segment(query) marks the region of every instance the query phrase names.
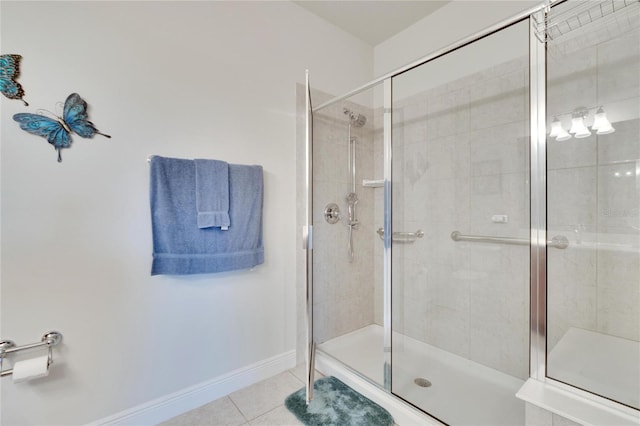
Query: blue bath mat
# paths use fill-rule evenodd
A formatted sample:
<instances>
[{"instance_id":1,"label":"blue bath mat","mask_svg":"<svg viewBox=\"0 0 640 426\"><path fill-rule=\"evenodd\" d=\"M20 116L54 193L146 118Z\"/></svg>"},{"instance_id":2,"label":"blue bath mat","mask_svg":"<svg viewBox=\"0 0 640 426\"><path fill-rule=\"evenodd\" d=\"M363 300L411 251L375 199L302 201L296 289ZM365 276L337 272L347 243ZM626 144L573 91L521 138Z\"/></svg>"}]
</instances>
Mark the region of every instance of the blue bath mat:
<instances>
[{"instance_id":1,"label":"blue bath mat","mask_svg":"<svg viewBox=\"0 0 640 426\"><path fill-rule=\"evenodd\" d=\"M334 377L326 377L314 381L314 396L311 402L307 407L305 395L305 387L286 397L285 405L305 426L327 426L332 425L347 426L391 426L395 423L389 412L352 389Z\"/></svg>"}]
</instances>

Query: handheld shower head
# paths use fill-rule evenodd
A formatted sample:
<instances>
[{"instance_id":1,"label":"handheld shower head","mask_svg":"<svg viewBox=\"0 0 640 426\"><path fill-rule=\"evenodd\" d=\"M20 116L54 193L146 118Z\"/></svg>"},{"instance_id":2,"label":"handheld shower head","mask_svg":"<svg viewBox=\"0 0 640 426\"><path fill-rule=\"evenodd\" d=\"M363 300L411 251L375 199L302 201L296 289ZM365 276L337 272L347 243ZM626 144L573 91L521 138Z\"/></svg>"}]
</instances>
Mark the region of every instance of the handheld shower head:
<instances>
[{"instance_id":1,"label":"handheld shower head","mask_svg":"<svg viewBox=\"0 0 640 426\"><path fill-rule=\"evenodd\" d=\"M355 127L360 127L364 126L367 120L365 116L361 114L353 112L347 108L343 109L344 114L348 116L350 120L351 125Z\"/></svg>"}]
</instances>

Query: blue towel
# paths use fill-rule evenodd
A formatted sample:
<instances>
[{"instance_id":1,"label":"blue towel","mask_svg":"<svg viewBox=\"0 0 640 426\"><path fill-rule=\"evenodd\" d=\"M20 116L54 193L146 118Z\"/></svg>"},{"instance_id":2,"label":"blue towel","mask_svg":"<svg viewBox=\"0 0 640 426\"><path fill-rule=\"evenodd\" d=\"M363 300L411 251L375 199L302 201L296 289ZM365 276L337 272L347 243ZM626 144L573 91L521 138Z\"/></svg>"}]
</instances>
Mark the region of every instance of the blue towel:
<instances>
[{"instance_id":1,"label":"blue towel","mask_svg":"<svg viewBox=\"0 0 640 426\"><path fill-rule=\"evenodd\" d=\"M153 260L151 274L179 275L209 273L251 268L264 262L264 252L262 234L263 177L262 166L250 166L229 164L229 213L231 224L226 232L216 228L198 228L197 221L195 181L195 162L191 160L169 158L153 156L151 160L150 188L151 217L153 236Z\"/></svg>"},{"instance_id":2,"label":"blue towel","mask_svg":"<svg viewBox=\"0 0 640 426\"><path fill-rule=\"evenodd\" d=\"M223 230L228 230L230 223L229 212L229 170L227 162L216 160L195 159L196 181L195 179L196 197L197 220L198 228L219 227Z\"/></svg>"}]
</instances>

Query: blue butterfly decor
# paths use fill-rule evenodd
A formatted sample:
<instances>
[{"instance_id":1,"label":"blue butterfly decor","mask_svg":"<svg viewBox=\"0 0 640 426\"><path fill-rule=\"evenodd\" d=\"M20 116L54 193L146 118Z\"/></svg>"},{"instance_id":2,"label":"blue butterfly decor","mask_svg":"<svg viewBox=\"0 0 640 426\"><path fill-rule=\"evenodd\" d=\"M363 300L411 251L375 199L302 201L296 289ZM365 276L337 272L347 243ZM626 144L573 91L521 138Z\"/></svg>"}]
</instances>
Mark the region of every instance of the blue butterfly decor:
<instances>
[{"instance_id":1,"label":"blue butterfly decor","mask_svg":"<svg viewBox=\"0 0 640 426\"><path fill-rule=\"evenodd\" d=\"M78 136L85 138L92 138L95 134L99 134L107 138L112 138L109 135L99 132L88 119L87 108L87 103L76 93L72 93L66 100L64 104L63 113L62 117L50 118L41 114L19 113L14 115L13 119L20 124L20 128L35 135L41 136L46 138L48 142L54 146L58 153L58 162L62 162L61 155L61 149L70 147L72 142L70 133L75 132Z\"/></svg>"},{"instance_id":2,"label":"blue butterfly decor","mask_svg":"<svg viewBox=\"0 0 640 426\"><path fill-rule=\"evenodd\" d=\"M0 55L0 90L8 99L20 99L28 107L28 103L23 98L24 92L20 84L15 80L19 75L19 65L22 57L20 55L12 54Z\"/></svg>"}]
</instances>

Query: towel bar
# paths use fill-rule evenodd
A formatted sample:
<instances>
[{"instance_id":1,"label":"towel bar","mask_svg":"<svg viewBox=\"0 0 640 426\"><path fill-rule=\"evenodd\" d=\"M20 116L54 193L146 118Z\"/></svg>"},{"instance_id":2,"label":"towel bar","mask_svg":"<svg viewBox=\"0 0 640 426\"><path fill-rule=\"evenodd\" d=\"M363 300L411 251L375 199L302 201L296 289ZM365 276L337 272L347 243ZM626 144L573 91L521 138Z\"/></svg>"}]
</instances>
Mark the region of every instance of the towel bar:
<instances>
[{"instance_id":1,"label":"towel bar","mask_svg":"<svg viewBox=\"0 0 640 426\"><path fill-rule=\"evenodd\" d=\"M52 331L45 334L42 338L40 342L18 346L16 346L14 342L10 340L6 340L0 341L0 378L14 373L12 369L6 370L2 370L2 363L5 356L15 352L32 349L45 346L48 348L48 362L50 366L53 362L52 355L52 347L59 344L62 340L63 336L60 332Z\"/></svg>"},{"instance_id":2,"label":"towel bar","mask_svg":"<svg viewBox=\"0 0 640 426\"><path fill-rule=\"evenodd\" d=\"M475 235L466 235L462 234L458 231L453 231L450 238L454 241L459 241L478 242L500 244L523 245L529 245L531 240L527 239L510 237ZM559 235L553 237L551 240L547 241L547 247L552 247L560 249L566 249L569 245L569 241L566 236Z\"/></svg>"},{"instance_id":3,"label":"towel bar","mask_svg":"<svg viewBox=\"0 0 640 426\"><path fill-rule=\"evenodd\" d=\"M407 243L411 243L415 242L418 238L422 238L424 236L424 232L419 229L414 232L392 232L392 241L397 242ZM384 228L378 228L377 233L381 239L384 239Z\"/></svg>"}]
</instances>

